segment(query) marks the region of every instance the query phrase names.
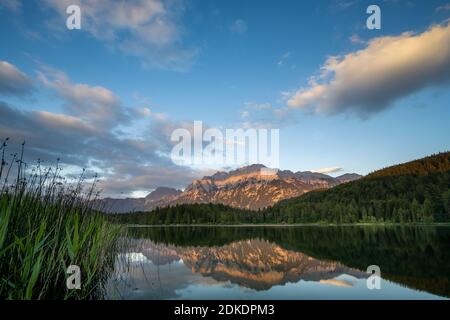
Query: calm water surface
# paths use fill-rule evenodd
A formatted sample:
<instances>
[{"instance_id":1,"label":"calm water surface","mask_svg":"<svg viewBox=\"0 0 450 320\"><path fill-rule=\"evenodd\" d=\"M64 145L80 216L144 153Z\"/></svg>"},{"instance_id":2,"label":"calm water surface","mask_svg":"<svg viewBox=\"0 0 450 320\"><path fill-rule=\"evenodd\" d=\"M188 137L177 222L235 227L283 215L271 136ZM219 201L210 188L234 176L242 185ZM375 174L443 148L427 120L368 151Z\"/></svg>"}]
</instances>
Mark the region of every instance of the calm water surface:
<instances>
[{"instance_id":1,"label":"calm water surface","mask_svg":"<svg viewBox=\"0 0 450 320\"><path fill-rule=\"evenodd\" d=\"M450 227L421 227L351 226L329 227L149 227L129 228L129 238L123 240L123 250L117 257L114 271L107 283L107 298L112 299L448 299L450 295ZM365 271L369 265L378 265L381 270L381 288L372 290L367 289L367 279L370 275Z\"/></svg>"}]
</instances>

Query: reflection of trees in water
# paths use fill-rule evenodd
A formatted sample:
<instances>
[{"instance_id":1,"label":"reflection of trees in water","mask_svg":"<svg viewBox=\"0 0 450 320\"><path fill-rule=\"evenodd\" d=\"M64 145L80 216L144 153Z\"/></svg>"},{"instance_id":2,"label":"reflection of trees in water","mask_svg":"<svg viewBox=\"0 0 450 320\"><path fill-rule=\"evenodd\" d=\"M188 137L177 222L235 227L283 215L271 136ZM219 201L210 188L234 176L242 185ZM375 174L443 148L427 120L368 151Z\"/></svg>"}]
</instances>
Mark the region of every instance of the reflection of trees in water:
<instances>
[{"instance_id":1,"label":"reflection of trees in water","mask_svg":"<svg viewBox=\"0 0 450 320\"><path fill-rule=\"evenodd\" d=\"M276 285L280 285L290 282L295 283L300 280L315 281L332 279L342 274L346 274L361 278L366 278L367 274L358 270L349 268L337 262L315 259L302 253L288 250L266 240L254 239L237 241L221 246L177 246L156 244L146 239L136 240L136 248L154 264L159 264L158 256L154 256L156 252L163 252L171 257L175 254L192 272L207 276L221 282L226 281L246 287L258 290L267 290ZM168 267L172 263L168 262ZM171 259L163 259L169 261Z\"/></svg>"},{"instance_id":2,"label":"reflection of trees in water","mask_svg":"<svg viewBox=\"0 0 450 320\"><path fill-rule=\"evenodd\" d=\"M404 285L436 294L450 297L450 228L444 227L403 227L383 226L356 227L352 226L320 227L314 227L180 227L157 227L133 229L130 233L132 237L149 239L157 244L170 244L177 247L188 247L199 246L203 247L222 246L239 240L252 239L264 239L274 243L285 249L303 253L321 260L332 260L337 261L349 267L364 270L371 264L380 265L383 277Z\"/></svg>"}]
</instances>

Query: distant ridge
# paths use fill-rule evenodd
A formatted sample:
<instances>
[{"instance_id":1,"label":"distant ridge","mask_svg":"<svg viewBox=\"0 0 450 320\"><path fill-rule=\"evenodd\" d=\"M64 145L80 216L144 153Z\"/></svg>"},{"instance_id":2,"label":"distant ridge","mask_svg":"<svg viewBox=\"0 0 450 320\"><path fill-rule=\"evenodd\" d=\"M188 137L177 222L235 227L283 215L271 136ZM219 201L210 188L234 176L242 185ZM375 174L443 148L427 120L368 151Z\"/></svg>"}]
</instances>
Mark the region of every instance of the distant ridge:
<instances>
[{"instance_id":1,"label":"distant ridge","mask_svg":"<svg viewBox=\"0 0 450 320\"><path fill-rule=\"evenodd\" d=\"M158 207L180 204L202 204L210 203L227 205L234 208L256 210L269 207L282 200L298 196L313 190L325 189L360 178L359 174L348 174L335 178L324 174L307 171L303 172L293 172L289 170L272 170L261 164L253 164L227 172L221 171L194 181L182 191L169 188L158 188L145 198L131 199L102 199L106 212L121 213L141 211L149 211Z\"/></svg>"},{"instance_id":2,"label":"distant ridge","mask_svg":"<svg viewBox=\"0 0 450 320\"><path fill-rule=\"evenodd\" d=\"M177 189L165 187L158 187L153 191L143 198L131 198L119 199L109 198L99 199L95 201L94 207L104 212L111 213L122 213L144 211L149 211L157 207L161 207L165 206L172 201L182 193L182 191Z\"/></svg>"},{"instance_id":3,"label":"distant ridge","mask_svg":"<svg viewBox=\"0 0 450 320\"><path fill-rule=\"evenodd\" d=\"M403 175L425 175L436 172L444 172L450 170L450 152L440 152L442 153L435 154L419 159L411 161L401 164L392 166L378 170L366 176L367 178L378 177L390 176Z\"/></svg>"},{"instance_id":4,"label":"distant ridge","mask_svg":"<svg viewBox=\"0 0 450 320\"><path fill-rule=\"evenodd\" d=\"M294 222L315 222L319 221L342 222L380 221L401 222L442 222L450 221L450 152L443 152L419 159L385 168L374 172L356 181L343 184L332 189L309 193L302 196L285 200L268 209L273 215L277 215Z\"/></svg>"},{"instance_id":5,"label":"distant ridge","mask_svg":"<svg viewBox=\"0 0 450 320\"><path fill-rule=\"evenodd\" d=\"M357 180L361 178L361 175L353 173L348 173L336 177L336 179L343 183L349 182Z\"/></svg>"},{"instance_id":6,"label":"distant ridge","mask_svg":"<svg viewBox=\"0 0 450 320\"><path fill-rule=\"evenodd\" d=\"M317 223L325 222L330 223L387 223L411 223L450 222L450 168L448 164L449 152L439 154L376 171L371 176L344 183L328 189L317 189L313 192L309 192L296 197L285 199L268 208L255 212L250 210L233 208L227 205L210 203L202 204L179 204L164 208L159 208L151 212L115 216L114 219L125 223L152 224L251 224L259 223L270 224ZM340 180L345 180L352 177L344 174Z\"/></svg>"}]
</instances>

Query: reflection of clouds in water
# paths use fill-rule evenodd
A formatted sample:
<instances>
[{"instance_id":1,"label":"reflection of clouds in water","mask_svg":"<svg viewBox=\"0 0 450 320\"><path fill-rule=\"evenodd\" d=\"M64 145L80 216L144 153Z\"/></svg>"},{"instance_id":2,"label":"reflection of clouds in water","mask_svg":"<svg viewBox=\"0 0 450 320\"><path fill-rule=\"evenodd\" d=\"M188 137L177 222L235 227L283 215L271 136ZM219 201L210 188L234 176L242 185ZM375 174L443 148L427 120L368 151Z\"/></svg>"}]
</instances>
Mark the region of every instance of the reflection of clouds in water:
<instances>
[{"instance_id":1,"label":"reflection of clouds in water","mask_svg":"<svg viewBox=\"0 0 450 320\"><path fill-rule=\"evenodd\" d=\"M367 273L347 267L339 262L320 260L299 252L285 249L274 243L259 239L232 242L221 246L180 246L157 244L149 240L143 239L130 241L129 251L117 256L114 277L109 278L107 296L111 299L395 299L407 297L412 299L423 298L437 298L428 294L403 287L397 284L383 281L383 290L367 290L366 283Z\"/></svg>"},{"instance_id":2,"label":"reflection of clouds in water","mask_svg":"<svg viewBox=\"0 0 450 320\"><path fill-rule=\"evenodd\" d=\"M242 292L244 294L251 294L258 291L255 290L247 287L239 287L240 292ZM231 284L229 288L231 288L234 286L232 285Z\"/></svg>"},{"instance_id":3,"label":"reflection of clouds in water","mask_svg":"<svg viewBox=\"0 0 450 320\"><path fill-rule=\"evenodd\" d=\"M223 287L226 288L232 288L233 286L233 284L229 281L227 281L223 283Z\"/></svg>"},{"instance_id":4,"label":"reflection of clouds in water","mask_svg":"<svg viewBox=\"0 0 450 320\"><path fill-rule=\"evenodd\" d=\"M120 292L120 296L125 299L175 299L188 296L200 287L208 288L212 291L222 290L232 290L244 295L250 295L259 291L267 291L276 286L299 282L301 280L318 282L344 286L346 281L332 280L339 275L347 273L359 278L366 277L365 273L344 266L336 262L319 260L298 252L286 250L275 244L268 241L257 239L251 239L243 241L237 241L226 245L211 247L194 247L190 246L182 247L158 244L148 240L134 240L130 242L130 252L118 255L116 269L117 281L115 285L116 290Z\"/></svg>"},{"instance_id":5,"label":"reflection of clouds in water","mask_svg":"<svg viewBox=\"0 0 450 320\"><path fill-rule=\"evenodd\" d=\"M176 290L183 290L193 283L201 283L204 285L211 285L214 280L210 279L206 280L199 274L194 274L182 264L179 260L161 265L155 264L141 253L135 253L128 256L133 263L126 263L126 259L117 259L115 269L115 277L110 278L107 285L107 294L109 298L130 299L176 299L180 297ZM128 255L124 254L122 257Z\"/></svg>"},{"instance_id":6,"label":"reflection of clouds in water","mask_svg":"<svg viewBox=\"0 0 450 320\"><path fill-rule=\"evenodd\" d=\"M432 264L438 259L426 259L428 255L423 250L423 242L434 248L439 248L438 257L443 261L448 261L443 248L447 247L448 231L441 235L424 229L356 228L301 228L153 228L134 234L134 238L126 238L127 246L122 246L122 267L117 266L115 270L116 280L115 287L120 289L120 298L129 299L403 299L433 299L440 298L432 293L444 292L445 282L437 286L435 281L439 275L445 280L448 272ZM391 282L382 280L382 290L368 290L366 283L367 275L365 264L372 264L376 256L384 268L397 263L399 269L393 270L397 281ZM416 252L414 259L407 255L409 270L396 262L406 260L402 252ZM423 266L434 271L428 279L417 278ZM397 249L396 255L388 255L379 247ZM406 271L412 272L411 280L402 278ZM362 266L362 271L350 268L345 265ZM386 270L385 275L391 274Z\"/></svg>"},{"instance_id":7,"label":"reflection of clouds in water","mask_svg":"<svg viewBox=\"0 0 450 320\"><path fill-rule=\"evenodd\" d=\"M342 280L332 279L323 279L318 282L321 284L331 285L341 287L353 287L354 284L351 282Z\"/></svg>"},{"instance_id":8,"label":"reflection of clouds in water","mask_svg":"<svg viewBox=\"0 0 450 320\"><path fill-rule=\"evenodd\" d=\"M134 263L136 264L150 262L148 258L141 253L139 252L131 252L127 253L123 253L118 255L118 259L123 259L125 263Z\"/></svg>"}]
</instances>

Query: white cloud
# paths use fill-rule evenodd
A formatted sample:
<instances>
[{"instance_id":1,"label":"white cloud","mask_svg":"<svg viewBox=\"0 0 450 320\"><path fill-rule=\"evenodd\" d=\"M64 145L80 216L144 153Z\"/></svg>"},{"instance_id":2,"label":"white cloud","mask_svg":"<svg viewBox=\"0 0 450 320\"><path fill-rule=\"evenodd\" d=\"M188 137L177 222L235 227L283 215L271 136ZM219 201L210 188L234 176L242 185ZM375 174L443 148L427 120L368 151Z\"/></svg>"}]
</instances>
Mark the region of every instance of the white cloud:
<instances>
[{"instance_id":1,"label":"white cloud","mask_svg":"<svg viewBox=\"0 0 450 320\"><path fill-rule=\"evenodd\" d=\"M29 94L33 90L33 85L32 81L26 74L21 71L15 66L5 61L0 61L0 94L7 95L11 95L20 96Z\"/></svg>"},{"instance_id":2,"label":"white cloud","mask_svg":"<svg viewBox=\"0 0 450 320\"><path fill-rule=\"evenodd\" d=\"M363 44L366 42L360 38L357 34L353 34L353 35L349 37L350 42L353 44Z\"/></svg>"},{"instance_id":3,"label":"white cloud","mask_svg":"<svg viewBox=\"0 0 450 320\"><path fill-rule=\"evenodd\" d=\"M99 86L91 86L83 83L77 84L72 83L65 73L47 66L42 66L38 73L38 77L42 83L56 91L65 101L64 108L71 114L87 121L103 127L110 127L129 121L129 117L126 113L119 98L109 89Z\"/></svg>"},{"instance_id":4,"label":"white cloud","mask_svg":"<svg viewBox=\"0 0 450 320\"><path fill-rule=\"evenodd\" d=\"M272 105L269 103L263 103L249 102L245 102L244 105L247 109L258 110L267 110L272 108Z\"/></svg>"},{"instance_id":5,"label":"white cloud","mask_svg":"<svg viewBox=\"0 0 450 320\"><path fill-rule=\"evenodd\" d=\"M247 24L244 20L240 19L236 19L230 26L230 31L234 33L243 34L247 32Z\"/></svg>"},{"instance_id":6,"label":"white cloud","mask_svg":"<svg viewBox=\"0 0 450 320\"><path fill-rule=\"evenodd\" d=\"M119 196L123 193L128 195L137 190L150 190L162 185L181 188L185 186L194 179L202 176L202 172L194 169L173 164L167 154L171 151L170 133L171 128L182 126L168 120L163 121L155 118L148 119L148 126L144 133L127 137L117 133L114 128L106 129L95 122L91 123L76 116L45 111L32 111L20 110L0 101L0 138L11 137L9 151L16 151L22 141L26 141L27 146L24 160L32 166L38 158L47 163L53 163L60 157L62 166L72 168L70 173L81 172L81 168L87 168L93 175L93 170L100 175L101 181L98 186L103 190L101 196ZM67 172L62 173L67 176Z\"/></svg>"},{"instance_id":7,"label":"white cloud","mask_svg":"<svg viewBox=\"0 0 450 320\"><path fill-rule=\"evenodd\" d=\"M247 111L241 111L240 114L242 118L246 118L249 117L250 113Z\"/></svg>"},{"instance_id":8,"label":"white cloud","mask_svg":"<svg viewBox=\"0 0 450 320\"><path fill-rule=\"evenodd\" d=\"M2 0L0 4L0 7L4 7L10 10L15 11L15 12L20 11L22 5L20 0Z\"/></svg>"},{"instance_id":9,"label":"white cloud","mask_svg":"<svg viewBox=\"0 0 450 320\"><path fill-rule=\"evenodd\" d=\"M73 83L65 73L47 66L41 65L38 72L39 80L63 100L62 111L58 113L36 109L32 110L22 110L0 100L0 139L11 137L11 144L18 146L23 141L27 141L26 162L32 164L39 158L50 164L60 158L64 167L72 168L69 174L86 167L91 173L94 169L102 178L100 186L103 190L102 196L117 196L122 193L129 194L137 190L150 190L162 185L176 187L185 187L192 179L201 177L203 171L175 165L169 157L173 142L169 140L173 129L182 127L187 128L192 132L192 123L172 121L166 114L154 112L146 107L125 108L119 98L113 91L104 87L79 83ZM8 63L3 62L1 75L14 74L7 79L15 79L26 76L18 68Z\"/></svg>"},{"instance_id":10,"label":"white cloud","mask_svg":"<svg viewBox=\"0 0 450 320\"><path fill-rule=\"evenodd\" d=\"M296 122L295 114L294 116L292 110L286 107L278 107L274 106L270 103L244 102L244 108L240 112L240 116L242 120L241 126L244 128L279 128Z\"/></svg>"},{"instance_id":11,"label":"white cloud","mask_svg":"<svg viewBox=\"0 0 450 320\"><path fill-rule=\"evenodd\" d=\"M92 134L96 134L100 133L98 129L94 126L87 123L76 117L71 116L63 114L58 114L45 111L35 111L34 113L35 121L45 127L51 129L56 130L75 131L80 131Z\"/></svg>"},{"instance_id":12,"label":"white cloud","mask_svg":"<svg viewBox=\"0 0 450 320\"><path fill-rule=\"evenodd\" d=\"M433 86L441 86L450 82L450 24L433 26L421 34L405 33L398 36L387 36L376 38L370 41L365 48L339 57L330 57L323 66L319 75L311 78L308 87L300 89L292 95L288 101L288 107L295 108L312 109L315 113L334 114L344 112L355 113L362 117L366 117L389 107L397 100L425 88Z\"/></svg>"},{"instance_id":13,"label":"white cloud","mask_svg":"<svg viewBox=\"0 0 450 320\"><path fill-rule=\"evenodd\" d=\"M450 9L450 3L447 3L447 4L437 7L436 10L436 11L440 12L438 11L449 11Z\"/></svg>"},{"instance_id":14,"label":"white cloud","mask_svg":"<svg viewBox=\"0 0 450 320\"><path fill-rule=\"evenodd\" d=\"M284 64L286 60L290 57L291 53L289 52L287 52L283 54L277 64L281 66L282 65Z\"/></svg>"},{"instance_id":15,"label":"white cloud","mask_svg":"<svg viewBox=\"0 0 450 320\"><path fill-rule=\"evenodd\" d=\"M333 166L335 167L328 167L312 170L310 171L313 172L326 174L329 173L333 173L338 172L342 170L342 168L338 166Z\"/></svg>"},{"instance_id":16,"label":"white cloud","mask_svg":"<svg viewBox=\"0 0 450 320\"><path fill-rule=\"evenodd\" d=\"M332 7L334 9L339 9L343 10L351 7L357 3L357 0L353 1L341 0L334 0L334 4L333 2Z\"/></svg>"},{"instance_id":17,"label":"white cloud","mask_svg":"<svg viewBox=\"0 0 450 320\"><path fill-rule=\"evenodd\" d=\"M64 20L67 16L66 9L69 5L80 5L82 17L82 30L88 32L96 38L126 53L140 58L145 66L166 69L182 70L188 67L198 51L196 48L185 48L182 42L183 30L179 22L184 9L183 1L141 0L127 1L119 0L115 1L101 0L90 1L86 0L45 0L46 4L57 11ZM64 25L58 21L58 25Z\"/></svg>"}]
</instances>

